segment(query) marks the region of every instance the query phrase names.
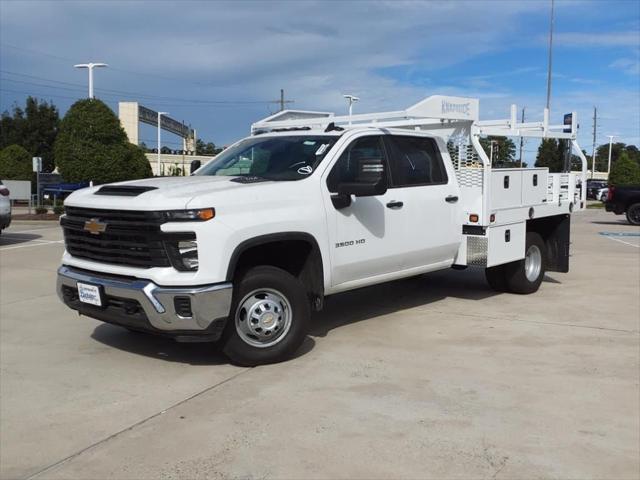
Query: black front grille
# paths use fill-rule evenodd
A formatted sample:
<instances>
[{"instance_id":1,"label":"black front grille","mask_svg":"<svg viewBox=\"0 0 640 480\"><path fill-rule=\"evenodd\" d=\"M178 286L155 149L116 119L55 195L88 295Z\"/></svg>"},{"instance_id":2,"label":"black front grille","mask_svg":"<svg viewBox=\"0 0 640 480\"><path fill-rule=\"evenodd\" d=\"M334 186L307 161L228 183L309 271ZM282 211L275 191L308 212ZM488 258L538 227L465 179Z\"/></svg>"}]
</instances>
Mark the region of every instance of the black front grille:
<instances>
[{"instance_id":1,"label":"black front grille","mask_svg":"<svg viewBox=\"0 0 640 480\"><path fill-rule=\"evenodd\" d=\"M180 233L163 233L159 227L165 221L163 212L156 212L89 209L74 207L66 207L65 216L60 219L63 228L66 248L70 255L104 263L132 266L143 268L158 267L168 267L172 265L164 243L196 238L192 232ZM93 233L84 227L90 228L94 222L107 225L104 231Z\"/></svg>"}]
</instances>

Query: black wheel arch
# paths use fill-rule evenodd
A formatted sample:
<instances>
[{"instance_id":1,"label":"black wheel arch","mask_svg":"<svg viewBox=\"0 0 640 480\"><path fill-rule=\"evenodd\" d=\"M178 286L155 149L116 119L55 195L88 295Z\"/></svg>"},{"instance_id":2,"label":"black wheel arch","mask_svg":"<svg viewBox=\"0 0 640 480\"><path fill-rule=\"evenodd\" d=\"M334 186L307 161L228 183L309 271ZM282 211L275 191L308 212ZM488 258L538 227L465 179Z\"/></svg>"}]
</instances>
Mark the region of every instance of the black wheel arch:
<instances>
[{"instance_id":1,"label":"black wheel arch","mask_svg":"<svg viewBox=\"0 0 640 480\"><path fill-rule=\"evenodd\" d=\"M298 278L306 287L309 297L316 309L321 307L324 296L324 272L321 252L316 238L307 232L287 231L256 236L243 241L234 250L230 258L227 270L226 280L231 281L248 268L259 265L270 265L282 268Z\"/></svg>"}]
</instances>

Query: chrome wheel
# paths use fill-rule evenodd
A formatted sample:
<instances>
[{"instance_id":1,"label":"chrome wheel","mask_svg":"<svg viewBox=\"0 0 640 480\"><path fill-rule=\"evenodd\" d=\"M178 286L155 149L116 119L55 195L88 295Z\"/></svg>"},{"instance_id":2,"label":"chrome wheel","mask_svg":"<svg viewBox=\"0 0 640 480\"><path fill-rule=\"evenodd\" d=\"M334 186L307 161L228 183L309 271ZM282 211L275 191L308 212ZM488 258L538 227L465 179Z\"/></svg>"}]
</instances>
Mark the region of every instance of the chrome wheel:
<instances>
[{"instance_id":1,"label":"chrome wheel","mask_svg":"<svg viewBox=\"0 0 640 480\"><path fill-rule=\"evenodd\" d=\"M272 346L283 340L291 327L292 311L289 301L282 293L272 289L259 289L251 292L242 299L235 314L235 324L238 335L244 342L254 347L263 348Z\"/></svg>"},{"instance_id":2,"label":"chrome wheel","mask_svg":"<svg viewBox=\"0 0 640 480\"><path fill-rule=\"evenodd\" d=\"M540 249L537 245L531 245L527 250L525 257L525 275L528 281L535 282L538 278L541 272L542 268L542 253Z\"/></svg>"}]
</instances>

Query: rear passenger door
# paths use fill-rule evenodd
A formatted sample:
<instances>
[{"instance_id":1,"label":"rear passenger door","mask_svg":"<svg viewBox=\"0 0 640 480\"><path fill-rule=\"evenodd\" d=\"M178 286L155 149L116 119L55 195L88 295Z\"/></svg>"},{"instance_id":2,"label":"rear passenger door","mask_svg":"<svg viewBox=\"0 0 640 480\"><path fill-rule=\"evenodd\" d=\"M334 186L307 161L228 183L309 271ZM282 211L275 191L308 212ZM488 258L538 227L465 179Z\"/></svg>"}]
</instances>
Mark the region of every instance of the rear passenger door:
<instances>
[{"instance_id":1,"label":"rear passenger door","mask_svg":"<svg viewBox=\"0 0 640 480\"><path fill-rule=\"evenodd\" d=\"M431 266L435 268L452 264L460 243L462 234L458 208L459 188L450 162L445 163L441 154L438 142L435 138L413 135L386 135L384 139L389 158L390 172L390 188L388 192L399 204L409 225L407 236L404 240L405 251L404 268L411 268Z\"/></svg>"}]
</instances>

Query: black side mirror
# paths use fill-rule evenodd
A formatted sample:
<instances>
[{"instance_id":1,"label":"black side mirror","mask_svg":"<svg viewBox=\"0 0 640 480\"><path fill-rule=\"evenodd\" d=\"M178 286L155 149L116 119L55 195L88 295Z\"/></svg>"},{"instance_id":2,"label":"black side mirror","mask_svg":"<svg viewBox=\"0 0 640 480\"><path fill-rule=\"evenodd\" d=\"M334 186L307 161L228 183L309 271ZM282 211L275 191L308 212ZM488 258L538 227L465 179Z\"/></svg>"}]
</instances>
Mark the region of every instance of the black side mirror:
<instances>
[{"instance_id":1,"label":"black side mirror","mask_svg":"<svg viewBox=\"0 0 640 480\"><path fill-rule=\"evenodd\" d=\"M193 174L201 165L201 161L199 160L192 160L190 166L190 173Z\"/></svg>"},{"instance_id":2,"label":"black side mirror","mask_svg":"<svg viewBox=\"0 0 640 480\"><path fill-rule=\"evenodd\" d=\"M355 176L354 181L341 183L337 186L338 194L331 198L335 208L340 209L351 205L351 195L358 197L375 196L382 195L387 192L388 184L384 159L380 158L363 158L358 160L358 170Z\"/></svg>"}]
</instances>

